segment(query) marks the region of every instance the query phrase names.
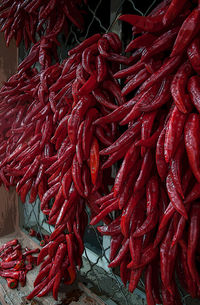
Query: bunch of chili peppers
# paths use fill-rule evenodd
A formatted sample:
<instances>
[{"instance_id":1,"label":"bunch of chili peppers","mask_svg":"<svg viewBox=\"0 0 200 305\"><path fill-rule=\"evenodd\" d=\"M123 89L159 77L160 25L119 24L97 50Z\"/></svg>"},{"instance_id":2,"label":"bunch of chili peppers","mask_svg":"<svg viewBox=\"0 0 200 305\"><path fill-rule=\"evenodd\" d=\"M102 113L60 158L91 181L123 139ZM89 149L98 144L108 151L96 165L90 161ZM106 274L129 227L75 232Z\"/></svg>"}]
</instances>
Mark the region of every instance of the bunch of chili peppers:
<instances>
[{"instance_id":1,"label":"bunch of chili peppers","mask_svg":"<svg viewBox=\"0 0 200 305\"><path fill-rule=\"evenodd\" d=\"M129 291L133 291L137 286L142 274L144 274L147 300L148 305L161 304L181 304L181 298L177 284L177 279L184 289L193 297L200 298L200 275L199 271L200 239L200 202L199 156L200 144L199 140L200 124L199 108L200 92L199 58L200 60L199 37L200 6L195 6L196 1L163 1L149 16L123 15L118 19L131 23L136 38L127 46L126 51L131 53L135 61L133 65L116 73L113 77L124 79L124 86L122 90L122 95L127 97L128 101L109 114L96 120L94 124L105 126L111 122L117 122L121 125L128 125L128 129L110 146L100 151L100 155L112 158L117 154L122 159L120 167L116 175L113 189L108 195L94 201L103 211L91 220L91 224L95 225L118 206L118 216L109 224L97 228L102 235L111 235L110 267L120 267L120 275L125 286L128 282Z\"/></svg>"},{"instance_id":2,"label":"bunch of chili peppers","mask_svg":"<svg viewBox=\"0 0 200 305\"><path fill-rule=\"evenodd\" d=\"M8 287L12 289L16 288L19 282L22 287L26 285L26 276L27 272L33 269L34 265L37 265L37 256L33 256L33 254L37 254L41 251L37 248L31 250L27 248L23 249L22 249L20 244L18 240L14 239L7 242L0 247L0 276L5 278L7 281Z\"/></svg>"},{"instance_id":3,"label":"bunch of chili peppers","mask_svg":"<svg viewBox=\"0 0 200 305\"><path fill-rule=\"evenodd\" d=\"M107 160L99 157L99 150L112 144L117 134L116 124L112 123L105 126L93 126L93 122L97 119L108 114L119 105L123 104L125 100L121 93L120 86L113 76L119 69L119 63L130 64L132 60L121 55L121 42L115 33L101 35L97 34L89 38L73 49L69 51L69 57L61 64L51 65L49 53L51 49L51 41L44 37L32 47L30 53L18 67L18 73L5 83L0 92L1 100L1 117L5 122L1 135L2 139L1 148L1 180L8 188L13 184L24 203L27 194L30 190L30 203L34 202L38 194L41 201L41 211L48 216L48 223L54 225L55 229L50 237L50 241L43 248L38 259L38 264L44 261L36 281L34 291L28 296L29 300L35 296L41 297L53 289L53 295L56 300L59 285L62 278L68 284L74 281L76 274L76 266L81 267L82 263L81 257L84 249L83 242L83 236L88 219L85 209L86 203L90 208L93 216L97 215L100 211L94 203L94 199L100 198L101 194L109 192L108 186L113 184L113 178L111 178L111 168L104 168L101 164ZM38 62L40 63L40 71L31 67ZM106 224L111 221L110 217L105 217ZM53 206L50 199L54 199Z\"/></svg>"},{"instance_id":4,"label":"bunch of chili peppers","mask_svg":"<svg viewBox=\"0 0 200 305\"><path fill-rule=\"evenodd\" d=\"M15 185L23 203L30 190L30 203L34 201L38 195L41 201L41 209L55 229L38 257L38 264L42 263L40 271L34 284L35 288L27 298L40 297L52 290L56 300L61 279L67 284L72 284L76 275L76 267L82 267L83 236L88 220L85 205L90 208L92 217L91 224L95 225L102 220L106 225L98 227L99 233L111 236L110 267L120 267L120 274L124 285L128 284L129 291L133 292L144 273L148 305L163 304L181 304L181 299L177 285L177 280L192 297L200 297L199 250L200 196L199 147L200 113L199 38L200 6L194 1L165 0L146 17L133 15L122 15L119 19L129 22L133 27L133 32L136 37L125 49L132 54L128 57L121 56L121 42L115 33L95 34L70 51L66 60L61 64L51 65L51 45L55 51L57 40L45 37L32 47L30 54L20 65L18 71L3 87L0 92L1 143L0 148L0 177L5 186ZM112 175L112 165L118 166L118 171L113 180ZM117 79L122 77L124 85L122 91ZM123 133L119 131L119 126L128 126ZM31 66L40 62L40 71ZM129 66L123 70L119 70L121 64ZM110 213L117 211L115 218Z\"/></svg>"},{"instance_id":5,"label":"bunch of chili peppers","mask_svg":"<svg viewBox=\"0 0 200 305\"><path fill-rule=\"evenodd\" d=\"M69 32L69 21L75 25L78 29L82 30L84 25L83 12L82 8L83 0L64 0L60 1L52 0L15 0L16 1L8 0L2 0L0 6L0 31L4 33L6 44L8 46L12 38L14 38L18 47L23 38L26 49L33 43L36 43L38 34L41 37L46 34L49 38L55 37L62 31L67 37ZM85 5L86 1L84 1Z\"/></svg>"}]
</instances>

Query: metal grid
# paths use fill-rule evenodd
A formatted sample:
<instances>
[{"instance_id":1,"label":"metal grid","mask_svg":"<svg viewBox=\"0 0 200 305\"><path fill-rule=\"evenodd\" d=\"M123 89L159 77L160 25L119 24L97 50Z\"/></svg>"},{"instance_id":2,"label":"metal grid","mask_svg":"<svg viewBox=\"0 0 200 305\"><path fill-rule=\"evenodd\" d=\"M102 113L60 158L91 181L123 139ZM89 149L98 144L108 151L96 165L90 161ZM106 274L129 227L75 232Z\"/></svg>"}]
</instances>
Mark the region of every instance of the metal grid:
<instances>
[{"instance_id":1,"label":"metal grid","mask_svg":"<svg viewBox=\"0 0 200 305\"><path fill-rule=\"evenodd\" d=\"M134 294L129 293L127 289L123 287L123 285L119 277L117 270L113 271L107 267L109 260L110 238L106 236L100 236L96 228L92 226L88 226L84 238L85 247L83 263L83 267L79 273L81 280L89 283L90 289L94 289L95 293L102 297L104 294L114 302L109 304L119 304L130 305L135 304L139 305L145 304L145 296L143 288L145 286L141 280L139 286L141 290L136 289ZM129 13L145 15L156 5L161 1L159 0L147 0L143 1L139 0L88 0L88 4L85 8L86 14L85 20L86 20L85 30L81 32L72 24L67 38L61 33L58 39L61 45L58 49L58 56L61 63L67 56L67 51L88 37L96 33L104 33L110 31L116 32L123 39L125 46L132 38L131 29L117 20L118 16L122 13ZM21 227L28 233L29 229L33 229L37 232L36 241L44 239L45 235L49 234L53 231L53 227L46 223L46 216L40 212L40 202L38 198L33 204L29 204L29 194L25 204L20 204L20 219ZM21 44L19 52L19 63L29 53Z\"/></svg>"}]
</instances>

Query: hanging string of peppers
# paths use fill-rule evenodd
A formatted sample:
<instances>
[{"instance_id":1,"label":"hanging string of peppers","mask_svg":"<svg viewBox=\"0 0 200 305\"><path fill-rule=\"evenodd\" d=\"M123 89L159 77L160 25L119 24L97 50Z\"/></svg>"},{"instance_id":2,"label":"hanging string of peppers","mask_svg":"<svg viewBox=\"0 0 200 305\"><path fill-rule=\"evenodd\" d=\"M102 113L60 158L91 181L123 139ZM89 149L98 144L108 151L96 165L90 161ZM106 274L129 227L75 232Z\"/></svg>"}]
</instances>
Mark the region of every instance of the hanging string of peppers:
<instances>
[{"instance_id":1,"label":"hanging string of peppers","mask_svg":"<svg viewBox=\"0 0 200 305\"><path fill-rule=\"evenodd\" d=\"M69 33L69 22L75 25L78 29L83 30L84 24L83 12L82 5L83 3L87 4L87 0L63 0L59 1L53 0L38 0L34 1L30 0L3 0L0 5L0 31L4 33L6 44L8 47L12 38L14 38L18 47L23 39L26 49L33 43L36 43L38 35L40 37L46 34L49 38L54 37L62 31L67 37Z\"/></svg>"}]
</instances>

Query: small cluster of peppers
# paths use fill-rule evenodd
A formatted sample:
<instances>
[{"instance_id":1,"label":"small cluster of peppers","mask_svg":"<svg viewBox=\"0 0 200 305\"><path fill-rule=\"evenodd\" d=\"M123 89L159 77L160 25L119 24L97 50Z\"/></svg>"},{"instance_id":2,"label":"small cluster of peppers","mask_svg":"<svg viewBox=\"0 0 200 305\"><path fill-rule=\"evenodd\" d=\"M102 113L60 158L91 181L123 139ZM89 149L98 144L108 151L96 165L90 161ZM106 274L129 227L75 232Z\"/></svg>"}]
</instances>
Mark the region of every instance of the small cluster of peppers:
<instances>
[{"instance_id":1,"label":"small cluster of peppers","mask_svg":"<svg viewBox=\"0 0 200 305\"><path fill-rule=\"evenodd\" d=\"M102 211L92 219L91 224L95 225L111 212L116 211L118 216L109 224L97 228L102 235L111 235L110 268L120 266L120 274L124 285L129 284L128 288L131 293L137 286L140 278L144 273L146 294L148 305L163 304L181 304L181 297L177 284L177 280L188 293L194 298L200 298L200 275L199 271L200 243L200 184L199 157L200 143L199 139L200 125L200 75L199 64L200 60L199 37L200 5L195 6L197 1L162 1L147 17L132 15L122 15L119 19L131 24L136 38L127 46L126 51L131 53L135 61L131 66L116 73L113 77L125 79L122 94L128 101L109 114L96 120L94 124L105 126L111 122L117 122L122 126L128 124L128 129L110 146L100 151L100 155L112 158L116 156L121 159L121 165L116 175L113 188L109 194L94 201Z\"/></svg>"},{"instance_id":2,"label":"small cluster of peppers","mask_svg":"<svg viewBox=\"0 0 200 305\"><path fill-rule=\"evenodd\" d=\"M66 0L56 1L58 0L14 0L2 0L0 6L0 31L4 33L6 44L8 46L12 38L14 38L18 47L23 38L26 49L33 43L37 42L37 36L41 37L45 34L49 38L55 37L62 31L67 37L69 33L69 21L76 26L79 30L83 30L84 24L82 5L83 3L87 4L86 0Z\"/></svg>"},{"instance_id":3,"label":"small cluster of peppers","mask_svg":"<svg viewBox=\"0 0 200 305\"><path fill-rule=\"evenodd\" d=\"M34 265L37 265L37 256L33 256L33 254L37 254L41 251L37 248L31 250L27 248L22 249L20 244L17 239L13 239L0 246L0 276L5 278L7 282L9 288L13 289L17 287L19 282L22 288L26 283L26 273L32 270Z\"/></svg>"}]
</instances>

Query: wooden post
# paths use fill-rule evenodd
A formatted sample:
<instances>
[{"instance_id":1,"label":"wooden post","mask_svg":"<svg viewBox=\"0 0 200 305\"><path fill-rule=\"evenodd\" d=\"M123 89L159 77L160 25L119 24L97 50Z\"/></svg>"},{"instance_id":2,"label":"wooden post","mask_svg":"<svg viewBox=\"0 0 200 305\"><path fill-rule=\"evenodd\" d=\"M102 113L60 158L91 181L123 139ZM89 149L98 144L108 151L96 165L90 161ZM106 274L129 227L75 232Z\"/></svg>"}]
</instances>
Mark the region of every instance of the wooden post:
<instances>
[{"instance_id":1,"label":"wooden post","mask_svg":"<svg viewBox=\"0 0 200 305\"><path fill-rule=\"evenodd\" d=\"M19 222L18 207L18 197L16 193L14 188L11 188L8 192L2 185L0 188L0 237L11 233L17 230ZM2 33L0 33L0 87L2 86L4 81L5 81L13 74L17 71L17 55L18 53L14 41L11 41L10 45L7 49L4 38Z\"/></svg>"}]
</instances>

